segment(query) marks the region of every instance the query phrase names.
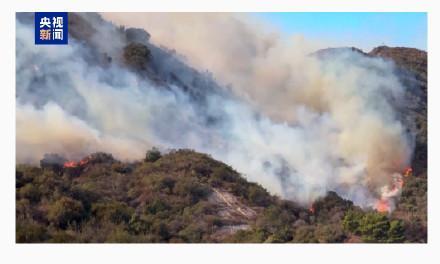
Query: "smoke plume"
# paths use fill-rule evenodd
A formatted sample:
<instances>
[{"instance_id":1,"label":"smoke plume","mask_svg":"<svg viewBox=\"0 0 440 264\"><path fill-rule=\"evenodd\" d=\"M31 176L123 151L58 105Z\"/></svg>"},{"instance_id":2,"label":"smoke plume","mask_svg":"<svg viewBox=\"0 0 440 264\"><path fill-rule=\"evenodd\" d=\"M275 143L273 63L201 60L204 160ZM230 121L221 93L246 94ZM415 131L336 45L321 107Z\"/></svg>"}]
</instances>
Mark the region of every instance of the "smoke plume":
<instances>
[{"instance_id":1,"label":"smoke plume","mask_svg":"<svg viewBox=\"0 0 440 264\"><path fill-rule=\"evenodd\" d=\"M143 75L125 66L121 57L123 48L128 42L121 34L121 29L95 15L81 14L82 18L94 26L94 35L85 41L71 37L67 46L36 46L33 42L33 24L17 18L17 162L37 162L47 153L60 153L71 159L77 159L94 151L106 151L123 160L141 159L150 146L158 146L164 150L172 148L189 148L208 153L230 165L243 174L248 180L258 182L273 193L307 205L332 190L362 206L372 206L409 163L412 150L412 140L399 120L393 106L400 103L405 89L394 74L394 67L391 63L347 49L334 51L328 56L310 55L317 44L308 42L300 37L286 38L272 29L244 15L216 14L106 14L102 16L120 25L142 28L151 33L151 41L144 37L144 43L152 53L148 68ZM97 63L97 51L113 59L110 64Z\"/></svg>"}]
</instances>

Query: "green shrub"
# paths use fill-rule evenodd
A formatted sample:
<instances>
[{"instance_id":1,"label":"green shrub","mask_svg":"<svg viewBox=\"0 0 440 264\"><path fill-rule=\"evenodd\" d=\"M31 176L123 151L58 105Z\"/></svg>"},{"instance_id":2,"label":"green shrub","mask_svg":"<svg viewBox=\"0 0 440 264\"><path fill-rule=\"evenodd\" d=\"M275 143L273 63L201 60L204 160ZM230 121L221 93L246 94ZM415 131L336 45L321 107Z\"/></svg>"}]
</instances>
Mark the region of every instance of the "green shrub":
<instances>
[{"instance_id":1,"label":"green shrub","mask_svg":"<svg viewBox=\"0 0 440 264\"><path fill-rule=\"evenodd\" d=\"M388 231L390 227L390 224L386 215L381 213L372 212L366 213L364 217L360 220L359 230L362 235L363 242L377 242L382 243L387 242L388 238Z\"/></svg>"},{"instance_id":2,"label":"green shrub","mask_svg":"<svg viewBox=\"0 0 440 264\"><path fill-rule=\"evenodd\" d=\"M49 207L48 212L48 219L55 225L61 228L65 229L69 224L80 223L85 215L84 209L82 203L69 197L62 197Z\"/></svg>"},{"instance_id":3,"label":"green shrub","mask_svg":"<svg viewBox=\"0 0 440 264\"><path fill-rule=\"evenodd\" d=\"M317 238L315 236L315 230L313 226L308 226L304 225L296 228L296 230L295 230L292 242L299 243L317 243L319 242Z\"/></svg>"},{"instance_id":4,"label":"green shrub","mask_svg":"<svg viewBox=\"0 0 440 264\"><path fill-rule=\"evenodd\" d=\"M32 221L27 221L23 222L19 221L21 222L17 222L16 231L16 242L19 243L31 243L42 242L49 238L49 236L44 227L44 226Z\"/></svg>"},{"instance_id":5,"label":"green shrub","mask_svg":"<svg viewBox=\"0 0 440 264\"><path fill-rule=\"evenodd\" d=\"M51 239L47 242L52 243L72 243L76 242L76 239L74 235L69 233L65 231L56 231L56 232L52 234Z\"/></svg>"},{"instance_id":6,"label":"green shrub","mask_svg":"<svg viewBox=\"0 0 440 264\"><path fill-rule=\"evenodd\" d=\"M40 191L39 191L38 187L31 183L28 183L18 190L20 197L25 198L32 202L32 203L36 203L39 202L41 195Z\"/></svg>"},{"instance_id":7,"label":"green shrub","mask_svg":"<svg viewBox=\"0 0 440 264\"><path fill-rule=\"evenodd\" d=\"M207 197L207 196L210 192L210 189L206 186L191 178L180 179L175 185L174 188L174 193L182 197L186 197L191 202L189 203L194 204L203 199Z\"/></svg>"},{"instance_id":8,"label":"green shrub","mask_svg":"<svg viewBox=\"0 0 440 264\"><path fill-rule=\"evenodd\" d=\"M128 224L128 229L129 233L137 235L144 235L150 231L152 225L152 221L151 220L141 216L137 214L133 214Z\"/></svg>"},{"instance_id":9,"label":"green shrub","mask_svg":"<svg viewBox=\"0 0 440 264\"><path fill-rule=\"evenodd\" d=\"M344 229L357 235L360 235L360 230L359 230L361 219L363 218L364 214L364 213L360 211L350 210L345 214L345 216L342 223Z\"/></svg>"},{"instance_id":10,"label":"green shrub","mask_svg":"<svg viewBox=\"0 0 440 264\"><path fill-rule=\"evenodd\" d=\"M157 213L169 210L171 207L170 205L166 203L167 202L162 199L158 198L155 198L154 200L146 205L146 212L148 212L150 214L157 214Z\"/></svg>"},{"instance_id":11,"label":"green shrub","mask_svg":"<svg viewBox=\"0 0 440 264\"><path fill-rule=\"evenodd\" d=\"M123 228L119 226L112 230L112 231L106 238L105 242L108 243L130 243L137 242L135 237L134 237L127 231Z\"/></svg>"},{"instance_id":12,"label":"green shrub","mask_svg":"<svg viewBox=\"0 0 440 264\"><path fill-rule=\"evenodd\" d=\"M198 243L202 242L202 237L205 232L201 226L195 223L189 225L179 232L178 234L185 242L190 243Z\"/></svg>"},{"instance_id":13,"label":"green shrub","mask_svg":"<svg viewBox=\"0 0 440 264\"><path fill-rule=\"evenodd\" d=\"M315 230L315 236L317 240L321 243L341 243L346 239L346 235L343 231L341 226L337 224L332 224L328 225L318 225Z\"/></svg>"},{"instance_id":14,"label":"green shrub","mask_svg":"<svg viewBox=\"0 0 440 264\"><path fill-rule=\"evenodd\" d=\"M260 186L256 185L257 184L253 184L248 187L247 194L248 198L252 204L259 206L265 206L269 205L270 201L270 196L268 192Z\"/></svg>"},{"instance_id":15,"label":"green shrub","mask_svg":"<svg viewBox=\"0 0 440 264\"><path fill-rule=\"evenodd\" d=\"M387 242L392 243L400 243L404 241L405 239L405 229L402 221L400 220L394 220L390 222L388 233L388 238Z\"/></svg>"},{"instance_id":16,"label":"green shrub","mask_svg":"<svg viewBox=\"0 0 440 264\"><path fill-rule=\"evenodd\" d=\"M223 181L230 182L234 181L235 178L233 172L226 166L219 166L214 169L211 175L211 179L214 181L221 182Z\"/></svg>"},{"instance_id":17,"label":"green shrub","mask_svg":"<svg viewBox=\"0 0 440 264\"><path fill-rule=\"evenodd\" d=\"M267 240L269 234L267 231L260 229L252 230L240 230L231 236L227 238L225 242L234 243L261 243Z\"/></svg>"},{"instance_id":18,"label":"green shrub","mask_svg":"<svg viewBox=\"0 0 440 264\"><path fill-rule=\"evenodd\" d=\"M92 209L92 213L100 222L104 222L109 221L115 224L126 223L130 221L131 217L134 212L134 209L128 206L124 203L115 201L108 203L101 203L93 204Z\"/></svg>"},{"instance_id":19,"label":"green shrub","mask_svg":"<svg viewBox=\"0 0 440 264\"><path fill-rule=\"evenodd\" d=\"M153 147L151 150L147 151L145 159L146 162L154 162L161 158L162 156L160 152L157 148Z\"/></svg>"}]
</instances>

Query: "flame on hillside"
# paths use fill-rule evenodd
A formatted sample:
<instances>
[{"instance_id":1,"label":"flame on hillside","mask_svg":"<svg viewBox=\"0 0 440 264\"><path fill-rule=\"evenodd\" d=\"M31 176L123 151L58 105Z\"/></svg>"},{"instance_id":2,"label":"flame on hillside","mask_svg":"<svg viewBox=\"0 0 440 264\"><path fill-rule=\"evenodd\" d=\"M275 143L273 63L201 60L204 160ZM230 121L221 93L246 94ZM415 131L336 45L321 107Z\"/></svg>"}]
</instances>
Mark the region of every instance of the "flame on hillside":
<instances>
[{"instance_id":1,"label":"flame on hillside","mask_svg":"<svg viewBox=\"0 0 440 264\"><path fill-rule=\"evenodd\" d=\"M89 161L90 160L89 157L87 157L77 162L75 161L68 161L63 164L63 167L66 168L75 168L85 166Z\"/></svg>"},{"instance_id":2,"label":"flame on hillside","mask_svg":"<svg viewBox=\"0 0 440 264\"><path fill-rule=\"evenodd\" d=\"M385 213L391 213L392 210L394 210L394 203L395 199L399 196L405 183L405 179L412 176L413 171L411 167L407 167L402 174L397 173L393 175L392 179L392 183L388 186L384 186L381 191L381 197L376 203L374 207L378 212Z\"/></svg>"}]
</instances>

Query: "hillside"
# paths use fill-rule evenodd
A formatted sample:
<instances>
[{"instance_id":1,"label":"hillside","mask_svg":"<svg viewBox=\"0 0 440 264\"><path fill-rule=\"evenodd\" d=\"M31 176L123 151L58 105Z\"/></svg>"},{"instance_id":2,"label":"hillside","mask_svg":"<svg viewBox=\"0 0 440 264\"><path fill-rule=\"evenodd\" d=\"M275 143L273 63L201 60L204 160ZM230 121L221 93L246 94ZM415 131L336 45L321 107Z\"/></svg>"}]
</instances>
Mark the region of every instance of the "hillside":
<instances>
[{"instance_id":1,"label":"hillside","mask_svg":"<svg viewBox=\"0 0 440 264\"><path fill-rule=\"evenodd\" d=\"M68 162L58 155L46 155L39 166L18 165L16 176L17 242L170 242L174 243L225 242L360 242L380 242L425 241L426 237L418 231L423 230L421 223L397 220L394 215L389 218L384 214L362 210L332 192L314 203L312 208L304 208L294 203L271 195L258 184L248 182L230 167L213 159L207 155L188 150L176 150L162 156L156 149L148 151L144 161L126 163L115 160L110 154L95 153L78 162ZM405 188L402 212L410 210L422 182L414 177Z\"/></svg>"}]
</instances>

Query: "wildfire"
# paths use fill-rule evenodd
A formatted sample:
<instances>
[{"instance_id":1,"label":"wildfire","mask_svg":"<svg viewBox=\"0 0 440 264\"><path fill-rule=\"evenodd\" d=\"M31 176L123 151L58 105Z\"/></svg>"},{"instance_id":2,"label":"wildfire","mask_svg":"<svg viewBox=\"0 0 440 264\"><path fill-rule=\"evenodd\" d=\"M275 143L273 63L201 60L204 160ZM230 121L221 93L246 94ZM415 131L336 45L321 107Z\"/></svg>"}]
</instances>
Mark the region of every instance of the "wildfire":
<instances>
[{"instance_id":1,"label":"wildfire","mask_svg":"<svg viewBox=\"0 0 440 264\"><path fill-rule=\"evenodd\" d=\"M64 168L73 168L80 167L85 165L89 162L89 158L87 157L83 159L78 162L74 161L68 161L63 164Z\"/></svg>"},{"instance_id":2,"label":"wildfire","mask_svg":"<svg viewBox=\"0 0 440 264\"><path fill-rule=\"evenodd\" d=\"M77 162L73 161L69 161L65 162L63 166L66 168L70 168L77 167Z\"/></svg>"},{"instance_id":3,"label":"wildfire","mask_svg":"<svg viewBox=\"0 0 440 264\"><path fill-rule=\"evenodd\" d=\"M392 211L394 203L394 199L399 195L405 183L404 179L412 175L413 171L411 167L407 167L401 175L397 173L393 175L393 180L390 186L383 186L381 193L381 197L376 203L374 207L377 211L383 213Z\"/></svg>"},{"instance_id":4,"label":"wildfire","mask_svg":"<svg viewBox=\"0 0 440 264\"><path fill-rule=\"evenodd\" d=\"M408 177L412 175L413 171L411 167L407 167L405 170L405 171L403 175L406 177Z\"/></svg>"},{"instance_id":5,"label":"wildfire","mask_svg":"<svg viewBox=\"0 0 440 264\"><path fill-rule=\"evenodd\" d=\"M385 213L390 211L390 206L389 201L384 199L380 199L376 204L376 209L378 212Z\"/></svg>"},{"instance_id":6,"label":"wildfire","mask_svg":"<svg viewBox=\"0 0 440 264\"><path fill-rule=\"evenodd\" d=\"M313 214L315 213L315 209L312 204L309 208L309 212Z\"/></svg>"}]
</instances>

